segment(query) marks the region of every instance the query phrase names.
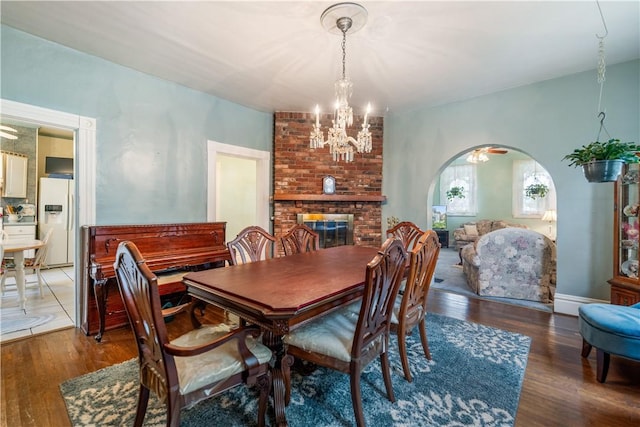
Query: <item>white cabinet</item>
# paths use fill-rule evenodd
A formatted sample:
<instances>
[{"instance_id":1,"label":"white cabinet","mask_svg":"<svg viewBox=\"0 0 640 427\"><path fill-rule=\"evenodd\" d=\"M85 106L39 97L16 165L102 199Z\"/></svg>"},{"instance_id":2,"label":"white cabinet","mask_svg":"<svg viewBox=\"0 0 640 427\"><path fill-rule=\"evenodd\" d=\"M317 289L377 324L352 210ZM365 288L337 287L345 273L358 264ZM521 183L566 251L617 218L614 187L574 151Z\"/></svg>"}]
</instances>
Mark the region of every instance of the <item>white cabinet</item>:
<instances>
[{"instance_id":1,"label":"white cabinet","mask_svg":"<svg viewBox=\"0 0 640 427\"><path fill-rule=\"evenodd\" d=\"M4 225L4 230L7 234L7 240L18 241L28 241L36 239L36 225L10 225L6 223ZM35 250L29 250L25 252L25 258L35 258Z\"/></svg>"},{"instance_id":2,"label":"white cabinet","mask_svg":"<svg viewBox=\"0 0 640 427\"><path fill-rule=\"evenodd\" d=\"M2 165L1 169L2 175L2 197L21 198L25 198L27 195L27 165L28 161L27 157L6 153L2 153Z\"/></svg>"}]
</instances>

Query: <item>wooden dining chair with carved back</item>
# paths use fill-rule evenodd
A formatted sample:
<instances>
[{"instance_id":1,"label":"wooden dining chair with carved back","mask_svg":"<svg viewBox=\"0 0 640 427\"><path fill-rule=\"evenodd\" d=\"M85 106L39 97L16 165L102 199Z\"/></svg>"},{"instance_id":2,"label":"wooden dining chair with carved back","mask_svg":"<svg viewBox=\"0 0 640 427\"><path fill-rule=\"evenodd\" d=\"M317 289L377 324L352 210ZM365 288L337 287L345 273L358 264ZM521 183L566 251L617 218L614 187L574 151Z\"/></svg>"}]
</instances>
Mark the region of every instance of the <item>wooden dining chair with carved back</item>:
<instances>
[{"instance_id":1,"label":"wooden dining chair with carved back","mask_svg":"<svg viewBox=\"0 0 640 427\"><path fill-rule=\"evenodd\" d=\"M399 352L405 378L411 383L412 379L407 356L406 341L406 336L411 334L413 329L418 325L425 358L431 361L431 356L426 331L426 313L428 292L432 281L440 250L440 244L436 231L428 230L418 237L415 245L409 254L410 259L406 284L402 294L398 295L391 320L391 333L397 333Z\"/></svg>"},{"instance_id":2,"label":"wooden dining chair with carved back","mask_svg":"<svg viewBox=\"0 0 640 427\"><path fill-rule=\"evenodd\" d=\"M412 222L408 221L404 221L397 224L393 227L387 230L387 237L394 237L400 239L403 243L406 251L411 251L417 241L424 232L417 225Z\"/></svg>"},{"instance_id":3,"label":"wooden dining chair with carved back","mask_svg":"<svg viewBox=\"0 0 640 427\"><path fill-rule=\"evenodd\" d=\"M350 376L351 397L357 426L361 427L365 425L360 388L360 376L365 367L379 356L387 395L390 401L395 402L395 397L392 386L388 356L390 321L393 306L405 268L407 255L401 241L389 237L376 255L366 266L363 296L361 301L318 318L292 331L284 337L286 354L310 363L343 372ZM287 402L291 384L287 384ZM352 308L359 305L359 310Z\"/></svg>"},{"instance_id":4,"label":"wooden dining chair with carved back","mask_svg":"<svg viewBox=\"0 0 640 427\"><path fill-rule=\"evenodd\" d=\"M170 341L162 314L157 278L148 267L134 243L125 240L119 244L114 265L118 284L138 347L140 383L136 416L134 426L142 426L145 416L150 393L154 393L167 407L167 426L178 426L180 422L180 409L192 407L200 401L219 394L233 387L243 384L259 387L258 426L264 426L271 380L269 368L273 353L256 339L261 331L256 327L243 327L232 329L228 324L204 325Z\"/></svg>"},{"instance_id":5,"label":"wooden dining chair with carved back","mask_svg":"<svg viewBox=\"0 0 640 427\"><path fill-rule=\"evenodd\" d=\"M284 250L285 255L287 256L298 253L310 252L315 251L320 249L319 244L319 235L306 225L304 224L297 224L289 230L281 239L281 244Z\"/></svg>"},{"instance_id":6,"label":"wooden dining chair with carved back","mask_svg":"<svg viewBox=\"0 0 640 427\"><path fill-rule=\"evenodd\" d=\"M230 261L231 265L242 264L267 259L273 258L275 254L274 251L275 250L276 238L259 226L249 226L242 230L238 234L235 238L227 243L231 259Z\"/></svg>"}]
</instances>

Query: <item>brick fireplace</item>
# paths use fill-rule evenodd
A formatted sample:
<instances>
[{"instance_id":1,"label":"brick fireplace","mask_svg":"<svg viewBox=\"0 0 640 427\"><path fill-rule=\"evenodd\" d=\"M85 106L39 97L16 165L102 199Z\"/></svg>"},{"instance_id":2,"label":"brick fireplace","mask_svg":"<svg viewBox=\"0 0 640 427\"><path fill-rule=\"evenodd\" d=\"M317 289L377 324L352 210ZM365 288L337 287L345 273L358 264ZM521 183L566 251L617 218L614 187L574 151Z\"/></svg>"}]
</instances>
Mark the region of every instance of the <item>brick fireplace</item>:
<instances>
[{"instance_id":1,"label":"brick fireplace","mask_svg":"<svg viewBox=\"0 0 640 427\"><path fill-rule=\"evenodd\" d=\"M274 116L274 174L274 235L282 235L297 223L298 214L353 214L353 244L359 245L380 246L382 242L381 227L381 205L385 198L382 194L382 163L383 117L370 117L369 121L373 147L371 153L355 154L353 163L334 162L326 147L322 149L309 149L309 134L316 116L311 113L287 112L277 112ZM323 194L322 180L328 174L336 179L336 194ZM331 125L332 115L324 114L320 121L324 131ZM354 127L348 132L354 136L357 131L356 124L362 122L362 117L354 116Z\"/></svg>"}]
</instances>

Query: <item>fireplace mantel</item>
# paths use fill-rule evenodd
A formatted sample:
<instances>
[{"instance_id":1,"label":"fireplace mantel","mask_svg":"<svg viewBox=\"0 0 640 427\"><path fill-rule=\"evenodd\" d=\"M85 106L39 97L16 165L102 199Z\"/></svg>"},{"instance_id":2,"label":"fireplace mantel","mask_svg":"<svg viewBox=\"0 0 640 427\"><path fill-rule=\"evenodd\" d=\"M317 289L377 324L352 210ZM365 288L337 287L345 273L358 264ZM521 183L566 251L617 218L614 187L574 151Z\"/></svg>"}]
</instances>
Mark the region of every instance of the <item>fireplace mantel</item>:
<instances>
[{"instance_id":1,"label":"fireplace mantel","mask_svg":"<svg viewBox=\"0 0 640 427\"><path fill-rule=\"evenodd\" d=\"M386 196L382 195L352 195L330 194L276 194L272 197L274 201L313 201L336 202L386 202Z\"/></svg>"}]
</instances>

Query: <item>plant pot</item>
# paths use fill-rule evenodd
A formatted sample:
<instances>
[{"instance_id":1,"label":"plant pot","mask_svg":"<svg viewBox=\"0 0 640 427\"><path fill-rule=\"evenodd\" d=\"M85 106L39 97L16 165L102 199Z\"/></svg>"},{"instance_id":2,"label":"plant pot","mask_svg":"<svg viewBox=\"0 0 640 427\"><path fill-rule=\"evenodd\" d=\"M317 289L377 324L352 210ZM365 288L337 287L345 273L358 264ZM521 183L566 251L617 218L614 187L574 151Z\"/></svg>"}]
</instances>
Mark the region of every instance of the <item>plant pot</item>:
<instances>
[{"instance_id":1,"label":"plant pot","mask_svg":"<svg viewBox=\"0 0 640 427\"><path fill-rule=\"evenodd\" d=\"M583 172L588 182L596 183L601 182L616 182L621 172L625 161L619 160L595 160L597 161L592 161L583 165Z\"/></svg>"}]
</instances>

